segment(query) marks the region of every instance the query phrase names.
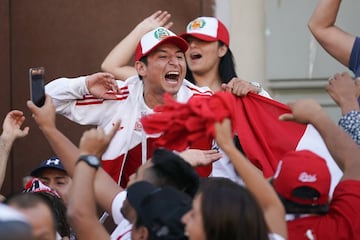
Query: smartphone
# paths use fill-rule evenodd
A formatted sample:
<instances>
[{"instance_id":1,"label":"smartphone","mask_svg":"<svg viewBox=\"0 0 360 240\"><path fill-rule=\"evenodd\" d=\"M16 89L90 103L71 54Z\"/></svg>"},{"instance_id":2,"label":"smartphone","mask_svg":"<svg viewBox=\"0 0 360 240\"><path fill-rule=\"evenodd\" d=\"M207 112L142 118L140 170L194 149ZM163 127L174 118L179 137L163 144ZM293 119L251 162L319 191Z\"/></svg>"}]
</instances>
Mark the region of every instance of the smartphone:
<instances>
[{"instance_id":1,"label":"smartphone","mask_svg":"<svg viewBox=\"0 0 360 240\"><path fill-rule=\"evenodd\" d=\"M45 81L45 74L44 76L45 71L44 67L37 67L35 68L30 68L29 70L30 90L30 97L32 101L36 106L40 107L44 105L45 99L45 91L44 87Z\"/></svg>"}]
</instances>

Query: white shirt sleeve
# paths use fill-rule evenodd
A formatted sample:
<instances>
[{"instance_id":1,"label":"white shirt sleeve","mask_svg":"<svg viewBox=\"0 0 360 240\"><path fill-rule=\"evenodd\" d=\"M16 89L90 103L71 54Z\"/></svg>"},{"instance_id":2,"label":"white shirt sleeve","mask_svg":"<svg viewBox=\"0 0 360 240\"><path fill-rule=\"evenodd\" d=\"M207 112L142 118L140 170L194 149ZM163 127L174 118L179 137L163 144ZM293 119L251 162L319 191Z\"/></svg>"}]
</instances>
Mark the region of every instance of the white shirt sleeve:
<instances>
[{"instance_id":1,"label":"white shirt sleeve","mask_svg":"<svg viewBox=\"0 0 360 240\"><path fill-rule=\"evenodd\" d=\"M56 112L66 117L71 120L80 124L86 124L99 125L107 109L109 109L109 104L112 104L108 101L105 103L104 99L99 99L95 98L90 95L85 83L86 76L75 78L60 78L53 81L47 84L45 88L46 93L52 97Z\"/></svg>"}]
</instances>

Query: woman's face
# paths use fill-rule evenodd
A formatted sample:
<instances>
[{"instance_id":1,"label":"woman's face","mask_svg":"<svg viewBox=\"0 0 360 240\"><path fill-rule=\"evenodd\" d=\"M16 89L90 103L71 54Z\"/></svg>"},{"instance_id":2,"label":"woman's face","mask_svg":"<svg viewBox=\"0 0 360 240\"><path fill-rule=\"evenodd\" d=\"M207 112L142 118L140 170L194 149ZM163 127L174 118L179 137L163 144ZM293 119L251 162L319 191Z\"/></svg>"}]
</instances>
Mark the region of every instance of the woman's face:
<instances>
[{"instance_id":1,"label":"woman's face","mask_svg":"<svg viewBox=\"0 0 360 240\"><path fill-rule=\"evenodd\" d=\"M221 57L225 55L227 49L226 45L220 47L218 41L211 42L205 41L193 37L189 37L186 39L189 45L189 48L185 54L187 65L194 75L203 75L215 69L217 71L218 67Z\"/></svg>"},{"instance_id":2,"label":"woman's face","mask_svg":"<svg viewBox=\"0 0 360 240\"><path fill-rule=\"evenodd\" d=\"M203 221L201 211L201 194L197 195L196 195L193 201L193 205L191 210L185 214L182 218L182 221L185 225L185 235L188 236L188 240L206 240L206 238L204 230Z\"/></svg>"}]
</instances>

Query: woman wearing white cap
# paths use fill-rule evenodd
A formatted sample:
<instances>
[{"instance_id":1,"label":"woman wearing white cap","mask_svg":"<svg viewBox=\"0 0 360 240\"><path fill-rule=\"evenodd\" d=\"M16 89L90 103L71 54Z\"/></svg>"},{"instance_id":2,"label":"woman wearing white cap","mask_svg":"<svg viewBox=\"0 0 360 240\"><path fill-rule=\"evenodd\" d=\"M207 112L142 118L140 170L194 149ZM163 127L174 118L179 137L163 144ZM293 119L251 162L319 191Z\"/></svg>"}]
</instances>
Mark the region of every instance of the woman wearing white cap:
<instances>
[{"instance_id":1,"label":"woman wearing white cap","mask_svg":"<svg viewBox=\"0 0 360 240\"><path fill-rule=\"evenodd\" d=\"M222 22L214 17L199 17L190 22L186 28L186 32L180 35L183 38L188 42L189 48L185 54L187 65L187 70L186 79L195 84L202 87L208 87L214 92L225 89L238 96L243 96L251 92L257 93L267 97L271 97L268 93L262 89L259 83L245 81L236 77L235 66L229 45L230 39L228 30ZM120 43L118 43L105 59L101 66L103 70L112 73L118 79L126 79L130 76L136 74L135 68L127 66L136 48L136 44L143 34L158 26L170 27L174 24L169 21L171 15L165 11L157 11L137 25ZM226 155L222 154L222 158L214 163L213 167L212 176L221 176L229 178L241 184L242 182ZM180 153L182 157L190 162L196 159L201 159L200 162L210 162L206 159L213 159L212 153L206 153L195 150L191 150ZM235 138L238 147L241 149L239 141Z\"/></svg>"},{"instance_id":2,"label":"woman wearing white cap","mask_svg":"<svg viewBox=\"0 0 360 240\"><path fill-rule=\"evenodd\" d=\"M255 92L270 98L268 93L262 89L259 83L245 81L237 78L233 56L229 47L230 38L228 30L222 22L214 17L199 17L190 22L186 28L186 32L180 35L189 43L189 49L186 53L187 69L186 79L194 83L199 86L206 86L215 92L224 89L232 91L236 95L241 96L245 95L249 92ZM136 44L141 37L147 32L159 26L163 26L169 28L174 24L169 21L171 15L165 11L158 11L153 14L141 22L119 43L114 48L106 57L101 66L102 70L112 73L116 79L126 79L131 76L137 74L135 69L128 64L136 48Z\"/></svg>"}]
</instances>

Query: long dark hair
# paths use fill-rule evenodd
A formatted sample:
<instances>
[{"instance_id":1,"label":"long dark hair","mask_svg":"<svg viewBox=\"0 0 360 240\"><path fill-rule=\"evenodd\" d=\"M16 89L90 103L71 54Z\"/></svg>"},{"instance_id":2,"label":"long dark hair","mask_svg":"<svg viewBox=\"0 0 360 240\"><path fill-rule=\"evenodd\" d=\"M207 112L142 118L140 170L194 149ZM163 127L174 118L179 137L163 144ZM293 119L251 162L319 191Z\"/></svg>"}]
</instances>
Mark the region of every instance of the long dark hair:
<instances>
[{"instance_id":1,"label":"long dark hair","mask_svg":"<svg viewBox=\"0 0 360 240\"><path fill-rule=\"evenodd\" d=\"M206 238L208 240L219 240L223 239L242 240L248 239L267 240L269 231L264 218L262 210L252 194L245 188L237 184L226 178L215 177L217 178L212 178L204 179L201 183L199 190L197 194L201 194L201 210Z\"/></svg>"},{"instance_id":2,"label":"long dark hair","mask_svg":"<svg viewBox=\"0 0 360 240\"><path fill-rule=\"evenodd\" d=\"M223 57L221 57L218 69L222 84L223 83L228 83L232 78L237 77L237 75L235 69L235 63L233 55L230 49L228 47L227 51ZM185 78L189 81L195 84L196 84L196 82L191 71L187 65L187 70ZM223 42L219 41L218 40L219 47L223 46L224 44Z\"/></svg>"}]
</instances>

